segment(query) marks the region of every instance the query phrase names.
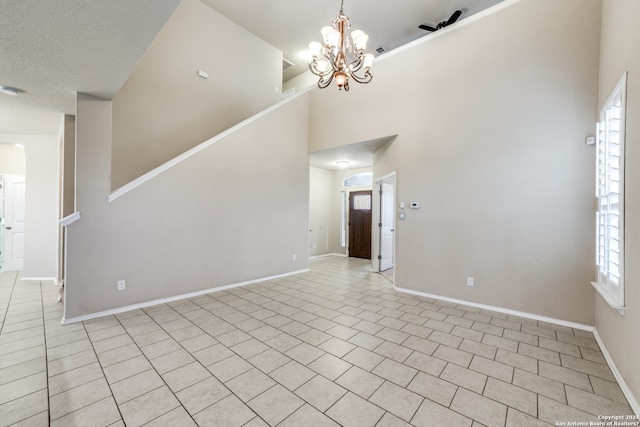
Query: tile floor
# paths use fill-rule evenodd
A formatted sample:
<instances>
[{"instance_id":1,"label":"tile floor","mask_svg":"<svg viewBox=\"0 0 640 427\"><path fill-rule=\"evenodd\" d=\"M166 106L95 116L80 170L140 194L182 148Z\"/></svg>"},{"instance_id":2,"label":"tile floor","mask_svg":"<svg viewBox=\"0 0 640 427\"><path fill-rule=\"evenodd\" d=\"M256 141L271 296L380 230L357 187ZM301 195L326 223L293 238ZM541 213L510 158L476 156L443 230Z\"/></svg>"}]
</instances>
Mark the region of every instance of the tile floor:
<instances>
[{"instance_id":1,"label":"tile floor","mask_svg":"<svg viewBox=\"0 0 640 427\"><path fill-rule=\"evenodd\" d=\"M369 272L368 262L331 256L311 262L311 272L61 327L62 305L56 302L57 289L51 285L20 281L17 272L0 273L0 425L59 426L306 426L546 426L569 421L598 421L597 416L632 413L591 333L440 301L396 293L387 278Z\"/></svg>"}]
</instances>

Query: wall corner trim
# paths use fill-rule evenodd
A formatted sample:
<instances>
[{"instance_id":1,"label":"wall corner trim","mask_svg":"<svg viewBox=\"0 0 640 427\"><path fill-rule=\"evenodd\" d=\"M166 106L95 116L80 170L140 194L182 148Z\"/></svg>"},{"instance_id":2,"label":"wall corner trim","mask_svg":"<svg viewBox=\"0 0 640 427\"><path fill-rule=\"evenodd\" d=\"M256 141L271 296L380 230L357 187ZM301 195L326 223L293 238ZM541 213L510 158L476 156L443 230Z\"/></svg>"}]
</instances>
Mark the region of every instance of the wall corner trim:
<instances>
[{"instance_id":1,"label":"wall corner trim","mask_svg":"<svg viewBox=\"0 0 640 427\"><path fill-rule=\"evenodd\" d=\"M121 313L138 309L171 302L226 290L275 279L297 274L308 272L309 268L266 277L236 283L202 290L144 302L102 311L74 317L70 318L63 317L61 321L61 325L66 325L102 317Z\"/></svg>"},{"instance_id":2,"label":"wall corner trim","mask_svg":"<svg viewBox=\"0 0 640 427\"><path fill-rule=\"evenodd\" d=\"M80 219L81 215L79 211L77 211L59 220L60 226L61 224L64 228L70 225Z\"/></svg>"},{"instance_id":3,"label":"wall corner trim","mask_svg":"<svg viewBox=\"0 0 640 427\"><path fill-rule=\"evenodd\" d=\"M394 289L399 292L405 293L428 298L441 300L454 303L493 311L497 312L540 321L566 327L573 328L590 332L594 332L595 328L594 326L573 322L525 312L494 306L483 304L432 294L422 292L404 288L400 288L396 286Z\"/></svg>"},{"instance_id":4,"label":"wall corner trim","mask_svg":"<svg viewBox=\"0 0 640 427\"><path fill-rule=\"evenodd\" d=\"M596 340L602 352L605 359L624 395L635 414L635 415L640 416L640 404L634 395L618 369L611 355L605 345L597 330L595 327L593 332Z\"/></svg>"}]
</instances>

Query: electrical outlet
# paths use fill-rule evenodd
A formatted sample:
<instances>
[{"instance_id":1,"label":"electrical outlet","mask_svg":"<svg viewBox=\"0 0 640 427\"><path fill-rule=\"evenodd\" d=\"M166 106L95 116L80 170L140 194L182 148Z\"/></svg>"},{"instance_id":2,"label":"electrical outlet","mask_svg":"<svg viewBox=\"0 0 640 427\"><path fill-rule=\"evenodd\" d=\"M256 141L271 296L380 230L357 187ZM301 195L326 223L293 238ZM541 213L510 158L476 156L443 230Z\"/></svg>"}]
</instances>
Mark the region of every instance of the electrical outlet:
<instances>
[{"instance_id":1,"label":"electrical outlet","mask_svg":"<svg viewBox=\"0 0 640 427\"><path fill-rule=\"evenodd\" d=\"M118 280L117 285L118 292L126 289L126 285L125 280Z\"/></svg>"},{"instance_id":2,"label":"electrical outlet","mask_svg":"<svg viewBox=\"0 0 640 427\"><path fill-rule=\"evenodd\" d=\"M293 255L292 256L292 261L296 261L297 259L297 255L295 254Z\"/></svg>"},{"instance_id":3,"label":"electrical outlet","mask_svg":"<svg viewBox=\"0 0 640 427\"><path fill-rule=\"evenodd\" d=\"M472 277L467 277L467 286L472 287L474 286L474 278Z\"/></svg>"}]
</instances>

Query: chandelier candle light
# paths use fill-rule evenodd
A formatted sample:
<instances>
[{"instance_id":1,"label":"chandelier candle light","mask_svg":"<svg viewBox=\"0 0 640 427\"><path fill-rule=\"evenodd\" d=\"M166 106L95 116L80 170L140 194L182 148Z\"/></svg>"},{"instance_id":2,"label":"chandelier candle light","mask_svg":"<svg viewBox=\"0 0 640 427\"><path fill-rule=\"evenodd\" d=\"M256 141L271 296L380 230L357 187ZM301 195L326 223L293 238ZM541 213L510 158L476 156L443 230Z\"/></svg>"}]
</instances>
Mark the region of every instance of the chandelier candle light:
<instances>
[{"instance_id":1,"label":"chandelier candle light","mask_svg":"<svg viewBox=\"0 0 640 427\"><path fill-rule=\"evenodd\" d=\"M324 41L324 46L318 42L310 42L309 47L313 61L309 64L310 72L320 77L317 87L326 88L335 79L339 89L349 91L349 77L359 83L369 83L373 77L370 71L374 58L374 54L365 54L366 45L369 37L362 30L356 30L351 33L351 40L345 36L345 31L350 28L349 18L344 15L343 8L344 0L342 0L340 12L333 22L333 26L322 27L321 31ZM357 74L363 69L363 74Z\"/></svg>"}]
</instances>

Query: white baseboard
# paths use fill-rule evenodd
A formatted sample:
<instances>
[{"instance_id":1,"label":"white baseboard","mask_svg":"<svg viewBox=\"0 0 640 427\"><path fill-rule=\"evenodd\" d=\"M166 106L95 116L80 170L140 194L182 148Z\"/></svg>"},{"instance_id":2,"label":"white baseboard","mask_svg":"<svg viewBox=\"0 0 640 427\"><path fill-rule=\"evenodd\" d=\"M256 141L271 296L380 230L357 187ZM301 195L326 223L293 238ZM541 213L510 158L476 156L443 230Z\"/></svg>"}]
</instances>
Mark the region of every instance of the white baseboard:
<instances>
[{"instance_id":1,"label":"white baseboard","mask_svg":"<svg viewBox=\"0 0 640 427\"><path fill-rule=\"evenodd\" d=\"M226 290L266 281L284 277L309 271L309 268L295 271L267 277L240 282L233 284L198 291L169 297L130 305L89 314L68 318L63 317L61 322L62 326L70 324L125 312L171 302Z\"/></svg>"},{"instance_id":2,"label":"white baseboard","mask_svg":"<svg viewBox=\"0 0 640 427\"><path fill-rule=\"evenodd\" d=\"M323 254L309 257L310 260L323 258L335 256L346 257L346 255L344 254L330 253L326 253L328 254Z\"/></svg>"},{"instance_id":3,"label":"white baseboard","mask_svg":"<svg viewBox=\"0 0 640 427\"><path fill-rule=\"evenodd\" d=\"M587 325L579 323L562 320L545 316L494 306L467 301L458 299L431 294L404 288L394 287L399 292L406 293L418 296L450 302L493 311L516 316L545 322L558 325L582 330L592 332L595 330L594 326Z\"/></svg>"},{"instance_id":4,"label":"white baseboard","mask_svg":"<svg viewBox=\"0 0 640 427\"><path fill-rule=\"evenodd\" d=\"M598 329L594 329L593 333L607 363L619 385L631 408L637 416L640 416L640 404L633 394L616 365L611 355L606 347L597 330Z\"/></svg>"}]
</instances>

